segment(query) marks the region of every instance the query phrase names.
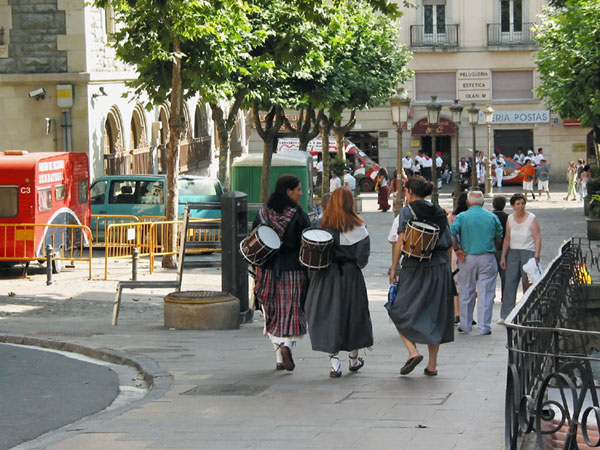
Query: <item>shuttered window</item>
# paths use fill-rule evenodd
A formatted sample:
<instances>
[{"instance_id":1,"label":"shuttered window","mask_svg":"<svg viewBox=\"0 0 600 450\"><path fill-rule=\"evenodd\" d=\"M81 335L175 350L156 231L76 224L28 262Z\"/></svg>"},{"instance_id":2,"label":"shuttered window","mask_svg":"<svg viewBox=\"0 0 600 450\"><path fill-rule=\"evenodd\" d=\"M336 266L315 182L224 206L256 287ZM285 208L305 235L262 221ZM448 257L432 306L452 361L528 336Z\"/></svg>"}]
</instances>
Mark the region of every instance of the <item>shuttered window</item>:
<instances>
[{"instance_id":1,"label":"shuttered window","mask_svg":"<svg viewBox=\"0 0 600 450\"><path fill-rule=\"evenodd\" d=\"M492 76L492 98L495 100L507 100L530 99L534 99L533 88L533 71L493 71Z\"/></svg>"},{"instance_id":2,"label":"shuttered window","mask_svg":"<svg viewBox=\"0 0 600 450\"><path fill-rule=\"evenodd\" d=\"M416 101L430 101L432 95L436 95L438 100L452 100L456 98L456 72L445 72L443 73L417 73L415 77Z\"/></svg>"}]
</instances>

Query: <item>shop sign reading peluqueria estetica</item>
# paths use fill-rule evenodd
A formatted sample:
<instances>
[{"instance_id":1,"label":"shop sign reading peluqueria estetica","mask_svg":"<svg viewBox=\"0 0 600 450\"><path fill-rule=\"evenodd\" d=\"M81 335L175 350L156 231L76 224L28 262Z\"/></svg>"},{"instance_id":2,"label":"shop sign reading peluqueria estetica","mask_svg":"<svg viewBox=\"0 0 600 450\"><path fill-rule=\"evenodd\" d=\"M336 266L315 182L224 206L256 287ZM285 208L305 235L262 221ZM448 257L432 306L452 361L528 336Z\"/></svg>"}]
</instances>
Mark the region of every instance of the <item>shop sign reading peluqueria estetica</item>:
<instances>
[{"instance_id":1,"label":"shop sign reading peluqueria estetica","mask_svg":"<svg viewBox=\"0 0 600 450\"><path fill-rule=\"evenodd\" d=\"M487 69L465 69L457 71L458 97L460 101L473 102L489 102L491 98L490 82L491 78L491 71Z\"/></svg>"}]
</instances>

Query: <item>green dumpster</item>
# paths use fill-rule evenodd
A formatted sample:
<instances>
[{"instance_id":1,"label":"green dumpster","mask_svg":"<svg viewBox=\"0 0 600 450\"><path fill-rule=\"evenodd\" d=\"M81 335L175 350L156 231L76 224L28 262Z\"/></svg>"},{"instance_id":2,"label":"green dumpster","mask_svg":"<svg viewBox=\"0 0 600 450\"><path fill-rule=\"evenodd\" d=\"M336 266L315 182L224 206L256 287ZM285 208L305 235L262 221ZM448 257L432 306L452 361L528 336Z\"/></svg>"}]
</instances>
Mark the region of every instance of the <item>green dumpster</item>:
<instances>
[{"instance_id":1,"label":"green dumpster","mask_svg":"<svg viewBox=\"0 0 600 450\"><path fill-rule=\"evenodd\" d=\"M303 192L300 202L301 207L310 215L313 211L313 196L312 157L308 152L290 150L273 154L270 178L270 193L273 192L277 180L281 175L288 174L296 175L300 180ZM232 165L231 184L233 190L244 192L248 195L248 203L260 203L260 193L263 162L263 153L251 153L235 160ZM254 219L256 212L248 210L249 222Z\"/></svg>"}]
</instances>

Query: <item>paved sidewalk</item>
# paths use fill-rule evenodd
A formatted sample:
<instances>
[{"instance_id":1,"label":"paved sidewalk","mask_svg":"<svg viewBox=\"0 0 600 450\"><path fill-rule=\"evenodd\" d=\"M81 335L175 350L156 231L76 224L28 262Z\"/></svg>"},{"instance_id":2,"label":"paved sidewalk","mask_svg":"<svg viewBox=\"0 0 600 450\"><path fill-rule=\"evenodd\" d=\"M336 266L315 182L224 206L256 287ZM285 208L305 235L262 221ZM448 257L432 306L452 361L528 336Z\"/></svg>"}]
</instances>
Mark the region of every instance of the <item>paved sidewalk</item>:
<instances>
[{"instance_id":1,"label":"paved sidewalk","mask_svg":"<svg viewBox=\"0 0 600 450\"><path fill-rule=\"evenodd\" d=\"M0 275L0 339L72 350L101 358L137 364L153 387L145 399L119 409L102 412L20 446L29 449L131 449L146 448L169 449L257 449L352 448L375 449L504 449L504 397L506 357L504 328L494 323L491 336L456 335L455 342L441 346L437 378L423 376L424 362L407 377L398 375L407 354L383 306L388 287L387 274L392 251L386 237L394 215L376 212L376 194L363 195L363 214L372 236L372 253L365 275L369 292L375 340L372 352L367 350L365 367L355 374L349 374L346 355L342 355L343 377L331 380L327 355L311 351L308 336L294 349L295 372L277 371L271 344L262 335L263 319L257 314L254 322L234 331L180 331L164 329L162 322L162 299L166 290L128 291L124 294L118 328L110 326L115 279L128 279L131 265L124 261L111 265L109 281L102 281L104 260L96 259L93 280L88 281L84 266L55 275L55 284L47 287L42 271L23 280ZM566 238L586 234L581 202L563 202L567 185L554 186L553 200L528 203L528 209L537 215L542 228L543 241L542 264L546 267ZM184 273L184 289L220 290L220 271L216 269L195 269ZM173 272L158 269L152 279L174 277ZM442 206L451 206L447 187L441 197ZM147 266L142 262L139 273L148 278ZM494 319L499 317L499 304L495 304ZM504 187L506 193L516 192L516 188ZM419 348L426 355L426 345Z\"/></svg>"}]
</instances>

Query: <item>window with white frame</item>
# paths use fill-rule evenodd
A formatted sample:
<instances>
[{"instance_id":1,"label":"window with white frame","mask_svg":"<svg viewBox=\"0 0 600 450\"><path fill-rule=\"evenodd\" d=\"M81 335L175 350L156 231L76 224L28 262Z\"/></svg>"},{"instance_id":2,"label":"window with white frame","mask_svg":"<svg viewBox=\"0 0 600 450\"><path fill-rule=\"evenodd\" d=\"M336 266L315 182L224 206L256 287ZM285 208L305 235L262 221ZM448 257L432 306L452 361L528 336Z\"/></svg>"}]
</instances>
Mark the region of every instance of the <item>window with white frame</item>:
<instances>
[{"instance_id":1,"label":"window with white frame","mask_svg":"<svg viewBox=\"0 0 600 450\"><path fill-rule=\"evenodd\" d=\"M439 100L452 100L456 98L456 72L441 72L437 73L415 73L415 97L416 101L430 101L432 95L436 95Z\"/></svg>"},{"instance_id":2,"label":"window with white frame","mask_svg":"<svg viewBox=\"0 0 600 450\"><path fill-rule=\"evenodd\" d=\"M533 71L492 71L492 98L495 100L509 100L530 99L534 99L533 88Z\"/></svg>"},{"instance_id":3,"label":"window with white frame","mask_svg":"<svg viewBox=\"0 0 600 450\"><path fill-rule=\"evenodd\" d=\"M500 4L501 20L501 32L521 32L523 24L522 9L522 0L501 0Z\"/></svg>"},{"instance_id":4,"label":"window with white frame","mask_svg":"<svg viewBox=\"0 0 600 450\"><path fill-rule=\"evenodd\" d=\"M425 34L445 34L446 18L446 0L423 0L423 15L424 30Z\"/></svg>"}]
</instances>

